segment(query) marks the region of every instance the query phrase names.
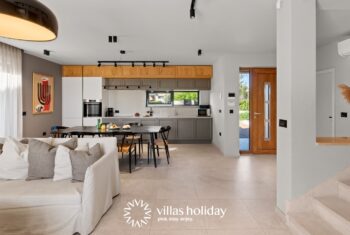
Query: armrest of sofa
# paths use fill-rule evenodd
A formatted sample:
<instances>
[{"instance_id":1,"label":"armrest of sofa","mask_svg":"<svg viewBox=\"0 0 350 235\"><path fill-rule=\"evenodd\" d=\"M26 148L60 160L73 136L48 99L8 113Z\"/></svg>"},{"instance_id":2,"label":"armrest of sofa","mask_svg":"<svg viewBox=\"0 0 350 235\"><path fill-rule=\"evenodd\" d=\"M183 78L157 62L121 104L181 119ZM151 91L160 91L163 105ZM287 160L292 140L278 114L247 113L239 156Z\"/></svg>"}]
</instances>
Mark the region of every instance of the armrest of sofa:
<instances>
[{"instance_id":1,"label":"armrest of sofa","mask_svg":"<svg viewBox=\"0 0 350 235\"><path fill-rule=\"evenodd\" d=\"M106 154L100 159L88 168L85 175L85 179L83 188L82 203L82 223L84 223L81 227L84 231L81 232L81 234L87 234L91 233L103 215L109 208L112 205L113 197L120 193L120 179L119 175L118 154L117 149L114 151Z\"/></svg>"}]
</instances>

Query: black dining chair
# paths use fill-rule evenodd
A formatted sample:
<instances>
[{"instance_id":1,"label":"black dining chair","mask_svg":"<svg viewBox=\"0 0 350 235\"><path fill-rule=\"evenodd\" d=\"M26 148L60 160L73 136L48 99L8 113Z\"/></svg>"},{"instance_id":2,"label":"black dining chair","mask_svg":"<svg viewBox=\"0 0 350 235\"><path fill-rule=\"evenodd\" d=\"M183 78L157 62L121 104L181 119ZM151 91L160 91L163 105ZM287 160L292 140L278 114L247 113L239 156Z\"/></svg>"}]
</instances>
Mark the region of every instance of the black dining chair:
<instances>
[{"instance_id":1,"label":"black dining chair","mask_svg":"<svg viewBox=\"0 0 350 235\"><path fill-rule=\"evenodd\" d=\"M170 159L169 144L168 140L171 127L169 126L165 127L162 127L159 133L159 134L161 138L159 139L155 139L153 148L156 150L157 150L157 154L158 158L160 156L159 151L160 149L164 149L166 154L168 164L170 163ZM148 146L148 164L149 162L150 151L154 151L153 150L150 144Z\"/></svg>"},{"instance_id":2,"label":"black dining chair","mask_svg":"<svg viewBox=\"0 0 350 235\"><path fill-rule=\"evenodd\" d=\"M141 151L143 154L143 141L142 134L138 134L131 137L132 136L126 138L134 138L135 143L135 145L137 141L138 146L139 158L141 158ZM137 122L132 122L134 123L130 123L127 125L134 126L142 126L142 124Z\"/></svg>"},{"instance_id":3,"label":"black dining chair","mask_svg":"<svg viewBox=\"0 0 350 235\"><path fill-rule=\"evenodd\" d=\"M128 154L129 160L129 173L132 173L132 154L134 154L135 167L136 169L137 160L136 153L136 149L135 138L134 140L135 135L131 134L128 133L123 136L121 143L118 144L118 152L121 152L122 154L122 159L124 154Z\"/></svg>"},{"instance_id":4,"label":"black dining chair","mask_svg":"<svg viewBox=\"0 0 350 235\"><path fill-rule=\"evenodd\" d=\"M62 126L52 126L51 129L51 137L56 138L62 138L66 137L67 134L61 132L63 131L61 130L68 129L68 127Z\"/></svg>"}]
</instances>

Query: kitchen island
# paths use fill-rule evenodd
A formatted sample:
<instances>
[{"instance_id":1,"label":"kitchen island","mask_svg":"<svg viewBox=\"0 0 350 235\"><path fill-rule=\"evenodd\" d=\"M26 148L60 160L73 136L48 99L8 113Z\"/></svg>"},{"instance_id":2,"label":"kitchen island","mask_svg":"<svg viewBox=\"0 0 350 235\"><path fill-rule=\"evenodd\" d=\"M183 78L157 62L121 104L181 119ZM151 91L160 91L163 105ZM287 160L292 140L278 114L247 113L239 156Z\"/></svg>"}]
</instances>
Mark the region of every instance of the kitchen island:
<instances>
[{"instance_id":1,"label":"kitchen island","mask_svg":"<svg viewBox=\"0 0 350 235\"><path fill-rule=\"evenodd\" d=\"M120 116L114 117L106 117L102 118L102 123L114 123L120 126L121 125L132 123L140 123L144 126L170 126L171 130L169 136L169 142L174 143L211 143L212 139L212 117L181 116L176 116L156 117L158 116L150 117L142 117Z\"/></svg>"}]
</instances>

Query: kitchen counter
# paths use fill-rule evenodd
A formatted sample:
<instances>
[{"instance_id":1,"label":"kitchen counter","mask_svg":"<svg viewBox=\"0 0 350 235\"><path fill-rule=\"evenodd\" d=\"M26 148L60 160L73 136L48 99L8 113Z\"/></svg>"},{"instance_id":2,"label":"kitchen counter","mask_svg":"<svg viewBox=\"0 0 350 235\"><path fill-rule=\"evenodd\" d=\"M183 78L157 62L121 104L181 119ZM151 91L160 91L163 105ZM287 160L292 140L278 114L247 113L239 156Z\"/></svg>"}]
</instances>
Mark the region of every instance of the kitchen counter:
<instances>
[{"instance_id":1,"label":"kitchen counter","mask_svg":"<svg viewBox=\"0 0 350 235\"><path fill-rule=\"evenodd\" d=\"M146 117L124 116L116 116L114 117L103 117L103 119L116 119L114 118L121 119L177 119L194 118L206 119L210 119L213 117L209 116L158 116Z\"/></svg>"},{"instance_id":2,"label":"kitchen counter","mask_svg":"<svg viewBox=\"0 0 350 235\"><path fill-rule=\"evenodd\" d=\"M212 139L212 117L184 116L164 116L142 117L124 116L120 116L112 117L108 117L102 118L102 122L107 123L114 123L120 126L125 124L134 123L140 123L144 126L170 126L171 130L169 136L169 141L173 143L211 143Z\"/></svg>"}]
</instances>

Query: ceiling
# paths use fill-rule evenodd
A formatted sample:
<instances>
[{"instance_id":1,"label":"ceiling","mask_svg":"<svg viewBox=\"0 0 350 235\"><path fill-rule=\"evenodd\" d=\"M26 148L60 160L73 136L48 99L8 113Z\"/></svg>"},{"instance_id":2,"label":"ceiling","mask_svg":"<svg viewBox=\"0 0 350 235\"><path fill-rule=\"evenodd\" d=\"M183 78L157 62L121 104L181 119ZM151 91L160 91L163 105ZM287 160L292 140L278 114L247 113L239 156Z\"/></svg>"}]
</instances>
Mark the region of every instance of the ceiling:
<instances>
[{"instance_id":1,"label":"ceiling","mask_svg":"<svg viewBox=\"0 0 350 235\"><path fill-rule=\"evenodd\" d=\"M62 64L96 64L98 60L170 60L170 64L201 64L212 63L218 55L230 53L245 53L274 52L276 45L276 0L197 0L196 9L196 18L191 20L189 14L191 0L62 0L58 1L46 0L40 0L52 10L58 19L59 27L59 35L55 41L43 43L18 41L1 38L1 41L25 50L28 53ZM118 35L118 44L110 44L107 39L107 35ZM44 48L52 51L50 58L43 55ZM204 54L200 57L197 56L197 49L202 49ZM121 56L118 50L126 50L128 54Z\"/></svg>"},{"instance_id":2,"label":"ceiling","mask_svg":"<svg viewBox=\"0 0 350 235\"><path fill-rule=\"evenodd\" d=\"M317 45L320 46L336 41L339 41L345 38L350 38L350 0L318 0L317 23Z\"/></svg>"}]
</instances>

